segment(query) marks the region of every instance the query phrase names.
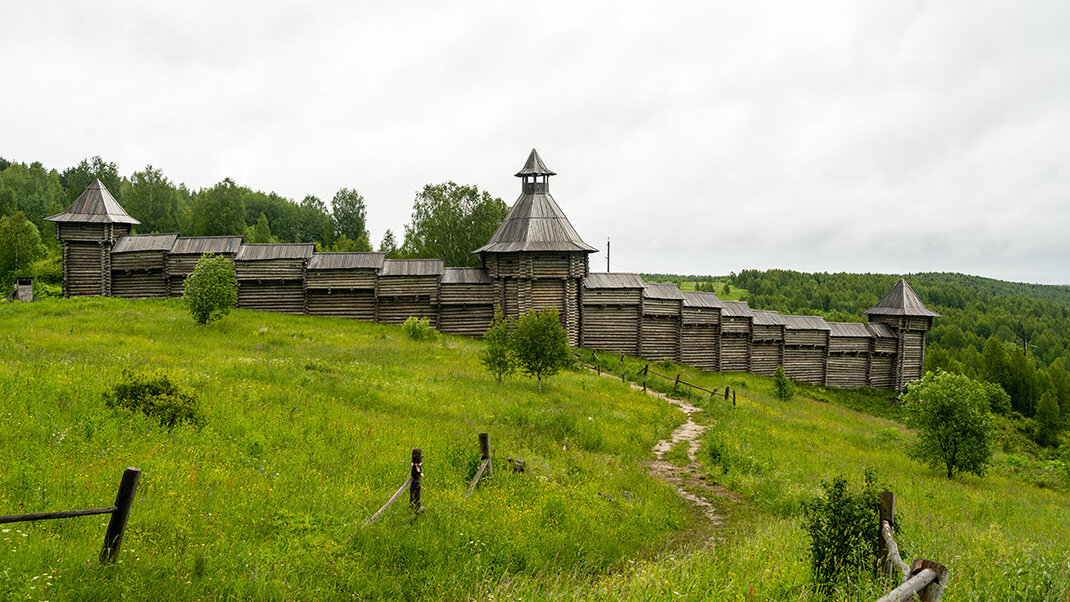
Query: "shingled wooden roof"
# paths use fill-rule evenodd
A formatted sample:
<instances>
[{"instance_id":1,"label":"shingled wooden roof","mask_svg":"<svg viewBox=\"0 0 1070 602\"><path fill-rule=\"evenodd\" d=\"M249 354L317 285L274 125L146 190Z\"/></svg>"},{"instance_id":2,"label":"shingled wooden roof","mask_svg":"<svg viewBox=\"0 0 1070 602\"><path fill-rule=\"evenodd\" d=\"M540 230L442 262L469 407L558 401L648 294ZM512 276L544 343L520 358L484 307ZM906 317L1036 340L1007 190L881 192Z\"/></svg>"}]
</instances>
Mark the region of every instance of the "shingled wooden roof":
<instances>
[{"instance_id":1,"label":"shingled wooden roof","mask_svg":"<svg viewBox=\"0 0 1070 602\"><path fill-rule=\"evenodd\" d=\"M939 317L939 314L927 308L905 280L901 277L896 285L873 307L866 309L863 313L873 315L918 316Z\"/></svg>"},{"instance_id":2,"label":"shingled wooden roof","mask_svg":"<svg viewBox=\"0 0 1070 602\"><path fill-rule=\"evenodd\" d=\"M112 248L111 253L116 254L130 252L136 252L155 251L170 252L178 236L177 232L168 234L124 235L117 240Z\"/></svg>"},{"instance_id":3,"label":"shingled wooden roof","mask_svg":"<svg viewBox=\"0 0 1070 602\"><path fill-rule=\"evenodd\" d=\"M643 296L650 299L673 300L684 300L683 292L675 284L667 283L644 283L644 289Z\"/></svg>"},{"instance_id":4,"label":"shingled wooden roof","mask_svg":"<svg viewBox=\"0 0 1070 602\"><path fill-rule=\"evenodd\" d=\"M310 259L314 253L315 243L245 243L240 246L234 261L251 261L285 259Z\"/></svg>"},{"instance_id":5,"label":"shingled wooden roof","mask_svg":"<svg viewBox=\"0 0 1070 602\"><path fill-rule=\"evenodd\" d=\"M782 315L783 323L788 330L813 330L830 331L830 326L822 317L814 316Z\"/></svg>"},{"instance_id":6,"label":"shingled wooden roof","mask_svg":"<svg viewBox=\"0 0 1070 602\"><path fill-rule=\"evenodd\" d=\"M382 269L386 254L378 252L332 252L328 253L314 253L308 265L308 270L355 269L373 269L377 270Z\"/></svg>"},{"instance_id":7,"label":"shingled wooden roof","mask_svg":"<svg viewBox=\"0 0 1070 602\"><path fill-rule=\"evenodd\" d=\"M567 251L598 252L595 248L584 243L548 191L524 191L486 245L473 252L477 253L490 252L499 253L525 251ZM548 170L533 149L528 162L518 175L555 175Z\"/></svg>"},{"instance_id":8,"label":"shingled wooden roof","mask_svg":"<svg viewBox=\"0 0 1070 602\"><path fill-rule=\"evenodd\" d=\"M584 280L583 284L585 288L592 289L640 289L644 287L644 283L639 275L634 273L590 273Z\"/></svg>"},{"instance_id":9,"label":"shingled wooden roof","mask_svg":"<svg viewBox=\"0 0 1070 602\"><path fill-rule=\"evenodd\" d=\"M738 301L726 301L722 300L721 305L722 316L733 317L751 317L754 315L751 309L746 302Z\"/></svg>"},{"instance_id":10,"label":"shingled wooden roof","mask_svg":"<svg viewBox=\"0 0 1070 602\"><path fill-rule=\"evenodd\" d=\"M837 337L869 338L873 336L871 332L864 323L852 322L827 322L830 329L830 336Z\"/></svg>"},{"instance_id":11,"label":"shingled wooden roof","mask_svg":"<svg viewBox=\"0 0 1070 602\"><path fill-rule=\"evenodd\" d=\"M681 291L684 298L684 307L717 308L721 307L721 301L713 292L688 291Z\"/></svg>"},{"instance_id":12,"label":"shingled wooden roof","mask_svg":"<svg viewBox=\"0 0 1070 602\"><path fill-rule=\"evenodd\" d=\"M444 270L444 260L440 259L407 259L399 260L385 260L380 275L388 277L393 276L439 276L443 274Z\"/></svg>"},{"instance_id":13,"label":"shingled wooden roof","mask_svg":"<svg viewBox=\"0 0 1070 602\"><path fill-rule=\"evenodd\" d=\"M490 284L491 280L487 271L482 268L448 267L444 269L441 280L441 284Z\"/></svg>"},{"instance_id":14,"label":"shingled wooden roof","mask_svg":"<svg viewBox=\"0 0 1070 602\"><path fill-rule=\"evenodd\" d=\"M172 255L179 254L188 255L186 254L199 255L207 253L226 254L236 254L243 240L243 236L215 236L183 237L179 236L170 252Z\"/></svg>"},{"instance_id":15,"label":"shingled wooden roof","mask_svg":"<svg viewBox=\"0 0 1070 602\"><path fill-rule=\"evenodd\" d=\"M768 326L784 325L786 323L782 315L777 312L769 310L752 310L752 321L753 325Z\"/></svg>"},{"instance_id":16,"label":"shingled wooden roof","mask_svg":"<svg viewBox=\"0 0 1070 602\"><path fill-rule=\"evenodd\" d=\"M140 224L140 222L127 214L98 178L83 191L83 192L64 212L45 218L45 221L59 222Z\"/></svg>"}]
</instances>

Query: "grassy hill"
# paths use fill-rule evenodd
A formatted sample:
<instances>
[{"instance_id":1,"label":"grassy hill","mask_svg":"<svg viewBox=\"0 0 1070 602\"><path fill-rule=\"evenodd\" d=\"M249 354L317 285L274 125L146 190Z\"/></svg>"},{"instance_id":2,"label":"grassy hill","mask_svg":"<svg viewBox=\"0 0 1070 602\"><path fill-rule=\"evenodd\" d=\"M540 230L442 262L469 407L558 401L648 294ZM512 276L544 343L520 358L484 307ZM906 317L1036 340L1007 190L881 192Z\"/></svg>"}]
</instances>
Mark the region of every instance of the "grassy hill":
<instances>
[{"instance_id":1,"label":"grassy hill","mask_svg":"<svg viewBox=\"0 0 1070 602\"><path fill-rule=\"evenodd\" d=\"M821 492L820 482L842 473L856 480L871 466L899 496L904 554L943 561L953 572L947 599L1064 599L1070 584L1070 506L1055 462L1046 481L1021 476L1021 461L1004 452L989 477L949 480L909 457L911 434L898 426L885 394L812 389L785 405L772 400L767 379L739 374L704 374L666 364L662 371L684 370L686 380L740 391L736 409L719 399L695 398L710 429L700 454L708 476L737 495L714 500L725 520L714 530L667 486L646 475L651 446L684 420L677 410L614 379L570 371L548 380L541 396L528 379L513 378L499 385L477 365L478 341L451 337L420 343L407 340L396 327L332 319L238 311L208 328L195 326L175 301L81 299L0 305L0 410L6 433L0 440L0 515L110 505L123 467L139 466L144 472L119 565L102 570L95 561L107 521L100 517L7 525L0 529L0 596L15 599L304 599L329 598L484 599L746 599L823 599L808 582L807 543L799 523L804 503ZM145 417L107 408L101 396L128 368L161 368L206 405L207 426L166 429ZM424 449L424 512L415 521L403 500L368 529L360 526L406 479L412 447ZM479 461L476 438L489 431L497 465L495 475L467 502L462 497ZM835 599L871 599L880 587L863 583L835 593ZM507 456L528 463L523 475L508 470ZM643 364L629 359L625 366L632 377Z\"/></svg>"}]
</instances>

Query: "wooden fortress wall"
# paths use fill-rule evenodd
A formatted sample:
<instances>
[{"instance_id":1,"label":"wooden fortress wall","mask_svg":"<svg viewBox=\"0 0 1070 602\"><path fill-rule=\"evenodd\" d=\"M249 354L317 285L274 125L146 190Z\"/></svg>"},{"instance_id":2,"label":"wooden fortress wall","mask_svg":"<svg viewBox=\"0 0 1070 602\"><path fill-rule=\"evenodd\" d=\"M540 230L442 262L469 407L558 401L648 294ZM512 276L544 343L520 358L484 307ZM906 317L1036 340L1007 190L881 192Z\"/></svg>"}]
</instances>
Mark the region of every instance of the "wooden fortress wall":
<instances>
[{"instance_id":1,"label":"wooden fortress wall","mask_svg":"<svg viewBox=\"0 0 1070 602\"><path fill-rule=\"evenodd\" d=\"M58 224L63 239L64 294L136 297L181 296L183 278L191 273L201 252L216 252L233 261L239 285L238 307L270 311L340 317L399 325L411 316L426 318L442 332L478 336L487 331L497 305L511 318L531 310L552 307L559 311L573 345L646 358L681 362L704 370L772 375L779 365L796 381L846 388L865 387L897 389L923 375L926 333L932 326L932 318L872 315L869 323L829 323L819 317L786 315L749 308L746 303L720 300L713 294L679 290L675 285L644 283L636 274L588 274L585 253L500 254L488 256L486 268L445 268L441 260L385 260L382 253L315 253L312 244L247 244L238 237L179 237L175 235L128 235L125 227L97 224Z\"/></svg>"}]
</instances>

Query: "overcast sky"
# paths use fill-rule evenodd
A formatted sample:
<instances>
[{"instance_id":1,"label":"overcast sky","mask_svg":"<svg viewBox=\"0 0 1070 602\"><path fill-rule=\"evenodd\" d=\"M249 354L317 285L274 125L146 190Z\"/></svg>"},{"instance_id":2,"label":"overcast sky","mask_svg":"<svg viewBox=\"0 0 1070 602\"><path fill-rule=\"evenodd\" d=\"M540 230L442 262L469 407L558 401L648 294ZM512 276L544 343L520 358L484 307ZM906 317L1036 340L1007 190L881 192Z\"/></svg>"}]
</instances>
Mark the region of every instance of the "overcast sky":
<instances>
[{"instance_id":1,"label":"overcast sky","mask_svg":"<svg viewBox=\"0 0 1070 602\"><path fill-rule=\"evenodd\" d=\"M605 271L605 239L612 238L612 271L720 274L752 268L895 273L953 271L1028 282L1070 283L1070 1L866 2L405 2L4 2L0 7L0 156L62 169L94 154L116 163L124 176L151 164L192 188L208 187L225 177L297 200L310 193L328 201L339 187L356 187L366 199L373 244L389 228L400 234L419 188L447 180L476 185L511 204L519 194L518 171L533 146L557 174L550 191L585 241L603 251L592 256L591 271Z\"/></svg>"}]
</instances>

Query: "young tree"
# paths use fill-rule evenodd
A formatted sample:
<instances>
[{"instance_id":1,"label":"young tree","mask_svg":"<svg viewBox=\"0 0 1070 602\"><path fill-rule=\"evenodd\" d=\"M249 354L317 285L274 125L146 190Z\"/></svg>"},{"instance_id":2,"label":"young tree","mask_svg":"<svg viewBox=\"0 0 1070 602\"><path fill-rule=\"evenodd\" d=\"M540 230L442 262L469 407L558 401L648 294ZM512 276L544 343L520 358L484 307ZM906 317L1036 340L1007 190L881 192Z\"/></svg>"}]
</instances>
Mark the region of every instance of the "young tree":
<instances>
[{"instance_id":1,"label":"young tree","mask_svg":"<svg viewBox=\"0 0 1070 602\"><path fill-rule=\"evenodd\" d=\"M945 466L948 478L952 478L956 472L963 471L983 476L990 462L992 454L991 442L992 422L989 399L986 390L976 382L966 376L941 372L927 373L919 383L911 387L905 398L908 425L918 430L918 453L933 467Z\"/></svg>"},{"instance_id":2,"label":"young tree","mask_svg":"<svg viewBox=\"0 0 1070 602\"><path fill-rule=\"evenodd\" d=\"M389 228L384 234L379 247L379 252L384 253L387 258L395 258L399 256L399 251L395 235Z\"/></svg>"},{"instance_id":3,"label":"young tree","mask_svg":"<svg viewBox=\"0 0 1070 602\"><path fill-rule=\"evenodd\" d=\"M236 303L238 284L233 263L222 255L206 254L201 257L192 273L185 279L183 297L192 316L201 325L225 316Z\"/></svg>"},{"instance_id":4,"label":"young tree","mask_svg":"<svg viewBox=\"0 0 1070 602\"><path fill-rule=\"evenodd\" d=\"M496 376L497 382L502 382L503 377L512 374L515 369L515 365L510 346L510 332L512 325L503 312L500 306L496 306L494 316L490 326L484 337L485 347L480 354L480 360L489 371Z\"/></svg>"},{"instance_id":5,"label":"young tree","mask_svg":"<svg viewBox=\"0 0 1070 602\"><path fill-rule=\"evenodd\" d=\"M782 366L778 366L774 374L774 394L777 399L782 402L790 401L795 396L795 385L787 376Z\"/></svg>"},{"instance_id":6,"label":"young tree","mask_svg":"<svg viewBox=\"0 0 1070 602\"><path fill-rule=\"evenodd\" d=\"M471 253L488 241L509 211L504 202L473 186L462 186L450 181L444 184L426 186L415 198L410 225L406 225L402 251L406 256L443 258L449 266L478 266L479 258Z\"/></svg>"},{"instance_id":7,"label":"young tree","mask_svg":"<svg viewBox=\"0 0 1070 602\"><path fill-rule=\"evenodd\" d=\"M332 199L332 212L338 235L345 236L351 240L356 241L363 239L368 241L368 233L366 227L366 208L363 198L356 189L340 188Z\"/></svg>"},{"instance_id":8,"label":"young tree","mask_svg":"<svg viewBox=\"0 0 1070 602\"><path fill-rule=\"evenodd\" d=\"M26 275L34 262L43 255L45 251L38 229L20 211L13 215L0 217L0 281L6 287L14 278Z\"/></svg>"},{"instance_id":9,"label":"young tree","mask_svg":"<svg viewBox=\"0 0 1070 602\"><path fill-rule=\"evenodd\" d=\"M245 238L246 242L253 243L268 243L273 242L273 238L268 220L265 214L261 212L255 226L246 230Z\"/></svg>"},{"instance_id":10,"label":"young tree","mask_svg":"<svg viewBox=\"0 0 1070 602\"><path fill-rule=\"evenodd\" d=\"M552 376L569 363L571 350L568 343L567 333L560 323L560 318L556 309L551 308L540 311L532 310L518 320L511 338L513 354L521 370L529 376L536 376L538 383L538 389L541 393L541 383L543 376Z\"/></svg>"},{"instance_id":11,"label":"young tree","mask_svg":"<svg viewBox=\"0 0 1070 602\"><path fill-rule=\"evenodd\" d=\"M147 165L144 170L133 173L129 181L123 183L122 196L124 206L130 215L141 222L137 229L141 233L162 232L174 232L178 230L178 194L172 182L165 177L160 169Z\"/></svg>"},{"instance_id":12,"label":"young tree","mask_svg":"<svg viewBox=\"0 0 1070 602\"><path fill-rule=\"evenodd\" d=\"M1038 444L1049 447L1057 445L1062 427L1062 422L1059 405L1054 391L1049 390L1042 395L1038 404L1035 418L1037 423L1035 439Z\"/></svg>"}]
</instances>

